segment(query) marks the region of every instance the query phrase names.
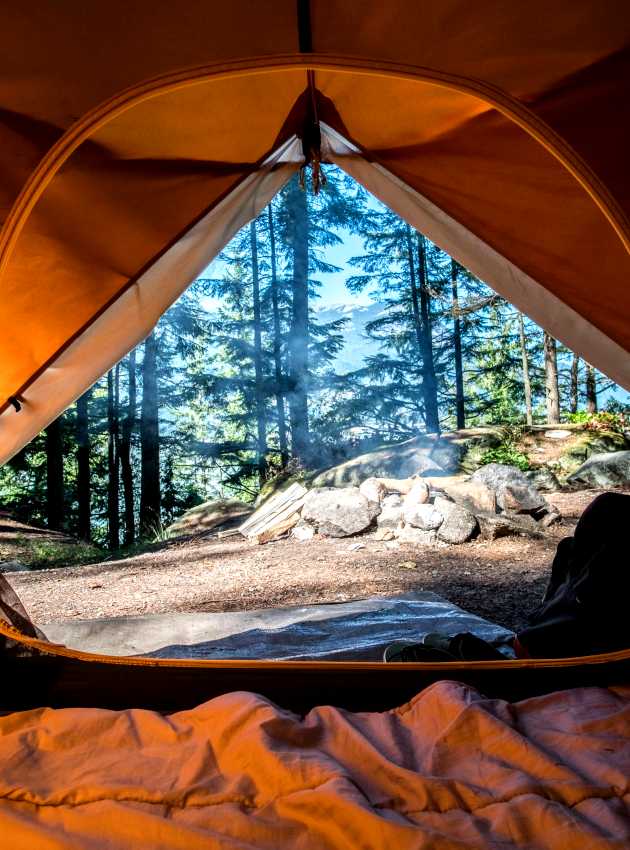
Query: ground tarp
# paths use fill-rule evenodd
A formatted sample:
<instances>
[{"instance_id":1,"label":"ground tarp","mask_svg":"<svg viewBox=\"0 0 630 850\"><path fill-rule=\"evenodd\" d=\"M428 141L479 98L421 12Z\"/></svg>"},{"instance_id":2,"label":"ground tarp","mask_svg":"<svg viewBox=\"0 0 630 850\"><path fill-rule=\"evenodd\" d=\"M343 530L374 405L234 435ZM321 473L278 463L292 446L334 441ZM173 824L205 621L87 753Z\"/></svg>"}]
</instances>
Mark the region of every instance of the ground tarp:
<instances>
[{"instance_id":1,"label":"ground tarp","mask_svg":"<svg viewBox=\"0 0 630 850\"><path fill-rule=\"evenodd\" d=\"M465 611L447 600L432 592L417 592L412 594L364 599L356 601L237 612L151 615L90 620L77 620L46 624L41 627L51 641L88 652L116 655L148 654L159 658L312 660L347 660L380 661L387 645L398 640L419 641L431 631L450 636L463 632L470 632L498 646L508 644L513 637L512 632Z\"/></svg>"}]
</instances>

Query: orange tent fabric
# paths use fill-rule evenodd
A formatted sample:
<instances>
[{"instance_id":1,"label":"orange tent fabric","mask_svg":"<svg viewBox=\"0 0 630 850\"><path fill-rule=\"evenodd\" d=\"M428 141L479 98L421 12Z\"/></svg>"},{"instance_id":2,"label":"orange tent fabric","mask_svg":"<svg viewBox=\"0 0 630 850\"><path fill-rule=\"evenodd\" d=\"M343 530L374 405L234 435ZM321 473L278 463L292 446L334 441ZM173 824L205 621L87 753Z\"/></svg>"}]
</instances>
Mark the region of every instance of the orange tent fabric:
<instances>
[{"instance_id":1,"label":"orange tent fabric","mask_svg":"<svg viewBox=\"0 0 630 850\"><path fill-rule=\"evenodd\" d=\"M18 850L125 848L160 850L221 848L365 850L502 850L508 846L536 850L620 850L630 842L630 689L581 688L511 704L482 697L476 691L454 682L438 682L400 708L381 714L354 714L329 707L316 708L302 719L252 694L232 693L171 717L138 710L116 712L93 709L40 709L0 718L0 826L3 845Z\"/></svg>"},{"instance_id":2,"label":"orange tent fabric","mask_svg":"<svg viewBox=\"0 0 630 850\"><path fill-rule=\"evenodd\" d=\"M176 9L164 0L17 3L3 5L0 101L0 462L10 457L148 333L161 314L246 220L256 214L301 162L299 139L316 109L328 155L523 310L621 384L630 388L630 180L626 163L630 140L630 11L625 0L565 0L519 4L487 0L471 5L455 0L366 0L358 6L338 0L236 0L228 4L189 0Z\"/></svg>"}]
</instances>

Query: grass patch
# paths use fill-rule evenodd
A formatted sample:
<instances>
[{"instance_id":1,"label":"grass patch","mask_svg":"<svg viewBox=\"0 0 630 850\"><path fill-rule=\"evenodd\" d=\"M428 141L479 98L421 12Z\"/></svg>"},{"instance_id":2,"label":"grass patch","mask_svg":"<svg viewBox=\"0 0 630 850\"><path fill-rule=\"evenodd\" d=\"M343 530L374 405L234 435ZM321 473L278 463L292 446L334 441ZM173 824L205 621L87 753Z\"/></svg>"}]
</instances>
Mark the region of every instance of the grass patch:
<instances>
[{"instance_id":1,"label":"grass patch","mask_svg":"<svg viewBox=\"0 0 630 850\"><path fill-rule=\"evenodd\" d=\"M82 565L97 562L103 560L104 554L99 548L89 543L78 541L74 543L63 543L47 540L37 541L24 539L20 541L21 551L19 555L19 561L34 569L42 569Z\"/></svg>"}]
</instances>

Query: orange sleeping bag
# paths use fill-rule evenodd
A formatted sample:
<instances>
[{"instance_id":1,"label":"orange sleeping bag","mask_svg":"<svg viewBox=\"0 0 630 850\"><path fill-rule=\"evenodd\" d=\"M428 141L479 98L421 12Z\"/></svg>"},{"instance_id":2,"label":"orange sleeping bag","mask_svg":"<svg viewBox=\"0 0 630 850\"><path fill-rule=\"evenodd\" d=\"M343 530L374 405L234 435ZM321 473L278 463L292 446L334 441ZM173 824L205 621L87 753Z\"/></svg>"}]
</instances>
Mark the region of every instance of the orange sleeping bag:
<instances>
[{"instance_id":1,"label":"orange sleeping bag","mask_svg":"<svg viewBox=\"0 0 630 850\"><path fill-rule=\"evenodd\" d=\"M512 704L488 699L463 684L443 681L430 686L407 704L391 712L355 714L330 707L315 708L303 719L251 693L239 692L221 696L188 711L165 716L146 710L40 709L0 717L0 847L15 850L132 850L290 849L466 850L519 847L535 850L619 850L630 846L630 688L578 688Z\"/></svg>"}]
</instances>

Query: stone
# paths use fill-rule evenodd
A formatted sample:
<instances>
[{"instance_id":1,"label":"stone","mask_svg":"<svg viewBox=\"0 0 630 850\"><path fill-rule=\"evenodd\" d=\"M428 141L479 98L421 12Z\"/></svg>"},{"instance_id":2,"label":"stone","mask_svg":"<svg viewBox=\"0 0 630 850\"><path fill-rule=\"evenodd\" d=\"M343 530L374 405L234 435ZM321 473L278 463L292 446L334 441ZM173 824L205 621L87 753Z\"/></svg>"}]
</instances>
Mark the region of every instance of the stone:
<instances>
[{"instance_id":1,"label":"stone","mask_svg":"<svg viewBox=\"0 0 630 850\"><path fill-rule=\"evenodd\" d=\"M482 482L466 481L457 477L450 477L442 480L438 478L430 479L431 486L446 495L449 499L475 513L479 511L491 513L496 512L496 493Z\"/></svg>"},{"instance_id":2,"label":"stone","mask_svg":"<svg viewBox=\"0 0 630 850\"><path fill-rule=\"evenodd\" d=\"M389 541L394 539L395 535L393 529L389 528L379 528L374 534L374 540L379 541Z\"/></svg>"},{"instance_id":3,"label":"stone","mask_svg":"<svg viewBox=\"0 0 630 850\"><path fill-rule=\"evenodd\" d=\"M21 563L21 562L14 560L8 561L0 561L0 573L13 572L30 571L30 567Z\"/></svg>"},{"instance_id":4,"label":"stone","mask_svg":"<svg viewBox=\"0 0 630 850\"><path fill-rule=\"evenodd\" d=\"M540 531L536 522L533 518L527 515L491 514L478 514L477 519L482 539L491 540L501 537L513 535L519 535L540 536Z\"/></svg>"},{"instance_id":5,"label":"stone","mask_svg":"<svg viewBox=\"0 0 630 850\"><path fill-rule=\"evenodd\" d=\"M252 506L235 499L218 499L202 503L188 510L168 528L169 536L175 537L213 531L231 526L241 525L253 512Z\"/></svg>"},{"instance_id":6,"label":"stone","mask_svg":"<svg viewBox=\"0 0 630 850\"><path fill-rule=\"evenodd\" d=\"M552 470L544 466L537 469L531 470L525 473L526 477L538 490L549 491L556 491L562 488L559 480Z\"/></svg>"},{"instance_id":7,"label":"stone","mask_svg":"<svg viewBox=\"0 0 630 850\"><path fill-rule=\"evenodd\" d=\"M314 488L305 495L302 511L302 519L318 528L319 533L326 536L339 537L349 536L363 531L369 527L380 512L380 506L370 501L354 486L344 488Z\"/></svg>"},{"instance_id":8,"label":"stone","mask_svg":"<svg viewBox=\"0 0 630 850\"><path fill-rule=\"evenodd\" d=\"M382 508L393 507L402 507L404 504L404 499L400 494L393 493L384 497L382 504Z\"/></svg>"},{"instance_id":9,"label":"stone","mask_svg":"<svg viewBox=\"0 0 630 850\"><path fill-rule=\"evenodd\" d=\"M463 452L463 447L435 435L420 435L404 442L380 447L322 472L313 479L312 483L315 487L357 485L369 478L405 479L415 475L428 474L440 474L457 471L459 459Z\"/></svg>"},{"instance_id":10,"label":"stone","mask_svg":"<svg viewBox=\"0 0 630 850\"><path fill-rule=\"evenodd\" d=\"M430 455L431 461L436 464L447 473L454 473L459 469L461 459L465 453L465 449L462 445L446 440L438 440ZM422 471L418 470L419 474Z\"/></svg>"},{"instance_id":11,"label":"stone","mask_svg":"<svg viewBox=\"0 0 630 850\"><path fill-rule=\"evenodd\" d=\"M467 508L438 496L435 500L435 508L443 515L444 519L437 532L438 537L442 542L459 545L473 538L478 530L477 518Z\"/></svg>"},{"instance_id":12,"label":"stone","mask_svg":"<svg viewBox=\"0 0 630 850\"><path fill-rule=\"evenodd\" d=\"M434 501L434 508L445 518L455 506L455 502L451 499L447 497L440 495L436 495Z\"/></svg>"},{"instance_id":13,"label":"stone","mask_svg":"<svg viewBox=\"0 0 630 850\"><path fill-rule=\"evenodd\" d=\"M586 461L567 479L567 483L574 486L599 487L606 488L630 483L630 451L617 451L590 455Z\"/></svg>"},{"instance_id":14,"label":"stone","mask_svg":"<svg viewBox=\"0 0 630 850\"><path fill-rule=\"evenodd\" d=\"M540 519L540 525L546 529L562 520L562 515L559 509L554 505L550 503L548 512Z\"/></svg>"},{"instance_id":15,"label":"stone","mask_svg":"<svg viewBox=\"0 0 630 850\"><path fill-rule=\"evenodd\" d=\"M535 492L532 496L532 488L524 486L520 484L506 484L503 488L500 496L497 500L504 512L522 513L537 512L544 508L544 501L538 492L533 488Z\"/></svg>"},{"instance_id":16,"label":"stone","mask_svg":"<svg viewBox=\"0 0 630 850\"><path fill-rule=\"evenodd\" d=\"M405 523L414 527L428 531L435 530L439 528L444 519L443 515L432 505L428 504L412 504L409 505L405 504L404 515Z\"/></svg>"},{"instance_id":17,"label":"stone","mask_svg":"<svg viewBox=\"0 0 630 850\"><path fill-rule=\"evenodd\" d=\"M564 429L552 429L544 433L545 438L549 439L558 440L562 440L568 438L572 436L572 432Z\"/></svg>"},{"instance_id":18,"label":"stone","mask_svg":"<svg viewBox=\"0 0 630 850\"><path fill-rule=\"evenodd\" d=\"M429 503L430 493L429 485L421 479L416 479L406 496L404 501L405 507L410 507L414 505L419 505Z\"/></svg>"},{"instance_id":19,"label":"stone","mask_svg":"<svg viewBox=\"0 0 630 850\"><path fill-rule=\"evenodd\" d=\"M495 492L498 506L501 510L523 513L534 512L546 507L545 499L522 471L515 467L503 464L491 463L479 468L470 479L474 482L483 484Z\"/></svg>"},{"instance_id":20,"label":"stone","mask_svg":"<svg viewBox=\"0 0 630 850\"><path fill-rule=\"evenodd\" d=\"M587 457L593 454L611 453L628 450L629 446L629 441L627 437L619 433L598 431L590 434L587 439L585 444Z\"/></svg>"},{"instance_id":21,"label":"stone","mask_svg":"<svg viewBox=\"0 0 630 850\"><path fill-rule=\"evenodd\" d=\"M359 490L370 502L381 503L387 493L387 489L382 480L373 477L367 479L360 484Z\"/></svg>"},{"instance_id":22,"label":"stone","mask_svg":"<svg viewBox=\"0 0 630 850\"><path fill-rule=\"evenodd\" d=\"M399 543L407 543L417 545L428 546L435 545L437 541L436 532L424 530L408 525L400 528L395 531L396 538Z\"/></svg>"},{"instance_id":23,"label":"stone","mask_svg":"<svg viewBox=\"0 0 630 850\"><path fill-rule=\"evenodd\" d=\"M381 505L381 511L377 518L377 525L379 529L394 529L403 522L404 512L404 501L399 495L391 495L385 497Z\"/></svg>"},{"instance_id":24,"label":"stone","mask_svg":"<svg viewBox=\"0 0 630 850\"><path fill-rule=\"evenodd\" d=\"M296 526L295 525L291 532L291 536L301 542L304 542L312 539L315 535L315 528L301 519Z\"/></svg>"}]
</instances>

